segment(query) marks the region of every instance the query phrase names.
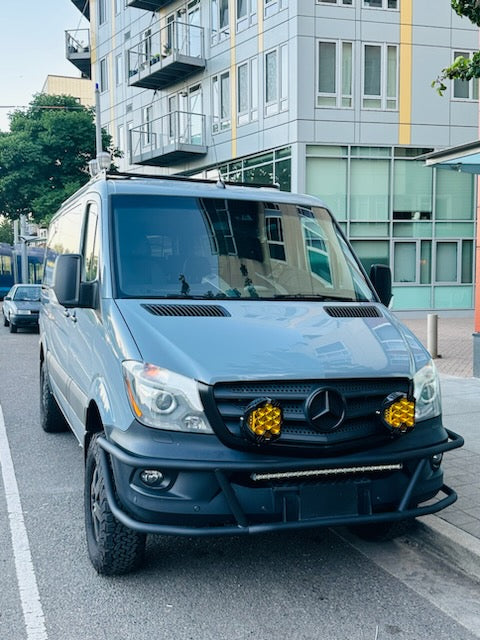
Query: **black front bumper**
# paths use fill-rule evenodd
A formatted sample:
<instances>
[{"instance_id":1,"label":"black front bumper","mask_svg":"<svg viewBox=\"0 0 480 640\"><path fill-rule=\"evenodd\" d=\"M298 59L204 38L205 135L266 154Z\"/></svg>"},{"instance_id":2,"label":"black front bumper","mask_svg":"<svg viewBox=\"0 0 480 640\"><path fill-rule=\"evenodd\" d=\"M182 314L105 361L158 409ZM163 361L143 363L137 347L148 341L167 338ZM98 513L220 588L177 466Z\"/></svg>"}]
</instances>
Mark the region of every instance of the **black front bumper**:
<instances>
[{"instance_id":1,"label":"black front bumper","mask_svg":"<svg viewBox=\"0 0 480 640\"><path fill-rule=\"evenodd\" d=\"M443 472L431 464L432 456L463 446L463 438L450 431L444 431L448 437L439 443L404 450L400 447L325 458L287 458L242 454L223 448L226 454L215 459L207 455L189 459L132 454L110 439L99 437L108 503L115 517L127 527L143 533L193 536L247 534L286 529L371 523L408 519L437 512L453 503L457 498L455 491L443 483ZM138 477L142 469L159 469L165 474L166 482L156 489L143 486Z\"/></svg>"},{"instance_id":2,"label":"black front bumper","mask_svg":"<svg viewBox=\"0 0 480 640\"><path fill-rule=\"evenodd\" d=\"M23 314L18 315L11 315L10 320L10 324L11 322L14 326L21 327L38 327L39 321L39 314L29 314L31 315Z\"/></svg>"}]
</instances>

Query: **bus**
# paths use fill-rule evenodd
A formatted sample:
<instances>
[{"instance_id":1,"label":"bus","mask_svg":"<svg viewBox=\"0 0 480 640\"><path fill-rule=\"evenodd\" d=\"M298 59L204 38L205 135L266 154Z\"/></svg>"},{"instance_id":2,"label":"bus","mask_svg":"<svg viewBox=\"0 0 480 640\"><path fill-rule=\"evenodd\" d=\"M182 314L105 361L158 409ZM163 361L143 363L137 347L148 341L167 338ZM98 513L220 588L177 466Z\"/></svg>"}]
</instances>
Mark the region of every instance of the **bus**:
<instances>
[{"instance_id":1,"label":"bus","mask_svg":"<svg viewBox=\"0 0 480 640\"><path fill-rule=\"evenodd\" d=\"M12 286L21 279L21 251L14 248L7 243L0 243L0 299L3 299ZM28 282L32 284L37 284L41 283L42 277L43 265L44 247L30 246L27 251L28 261Z\"/></svg>"}]
</instances>

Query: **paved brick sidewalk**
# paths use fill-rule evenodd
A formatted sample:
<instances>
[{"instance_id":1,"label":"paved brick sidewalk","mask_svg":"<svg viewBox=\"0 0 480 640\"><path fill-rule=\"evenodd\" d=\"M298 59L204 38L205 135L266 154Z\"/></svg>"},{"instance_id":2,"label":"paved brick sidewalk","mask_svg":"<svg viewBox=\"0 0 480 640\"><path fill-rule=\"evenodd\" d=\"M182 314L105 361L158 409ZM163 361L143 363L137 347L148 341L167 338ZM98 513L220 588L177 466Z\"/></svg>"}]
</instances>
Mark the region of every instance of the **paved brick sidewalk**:
<instances>
[{"instance_id":1,"label":"paved brick sidewalk","mask_svg":"<svg viewBox=\"0 0 480 640\"><path fill-rule=\"evenodd\" d=\"M454 488L458 495L457 502L439 513L437 517L480 539L480 378L473 378L473 340L472 335L474 328L473 317L444 317L438 316L438 353L443 357L435 359L441 378L443 414L444 426L462 435L466 441L464 447L445 454L443 465L446 483ZM427 346L427 316L415 318L403 317L398 314L401 321L412 330L425 346Z\"/></svg>"},{"instance_id":2,"label":"paved brick sidewalk","mask_svg":"<svg viewBox=\"0 0 480 640\"><path fill-rule=\"evenodd\" d=\"M438 337L437 344L438 355L442 356L435 359L436 366L440 373L463 377L471 377L473 373L473 338L474 324L473 317L446 317L438 316L437 333ZM408 327L409 327L427 348L427 315L416 318L407 318L398 314L399 319Z\"/></svg>"}]
</instances>

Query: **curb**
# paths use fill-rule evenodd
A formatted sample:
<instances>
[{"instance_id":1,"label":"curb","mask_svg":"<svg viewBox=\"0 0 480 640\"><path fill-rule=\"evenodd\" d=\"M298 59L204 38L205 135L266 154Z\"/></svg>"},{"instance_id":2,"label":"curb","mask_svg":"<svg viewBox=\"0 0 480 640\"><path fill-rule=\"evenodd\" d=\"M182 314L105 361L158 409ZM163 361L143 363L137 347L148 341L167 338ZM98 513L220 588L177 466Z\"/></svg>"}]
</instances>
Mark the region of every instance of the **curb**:
<instances>
[{"instance_id":1,"label":"curb","mask_svg":"<svg viewBox=\"0 0 480 640\"><path fill-rule=\"evenodd\" d=\"M429 514L418 519L415 531L408 535L428 551L438 557L446 560L454 565L470 576L480 581L480 540L437 516Z\"/></svg>"}]
</instances>

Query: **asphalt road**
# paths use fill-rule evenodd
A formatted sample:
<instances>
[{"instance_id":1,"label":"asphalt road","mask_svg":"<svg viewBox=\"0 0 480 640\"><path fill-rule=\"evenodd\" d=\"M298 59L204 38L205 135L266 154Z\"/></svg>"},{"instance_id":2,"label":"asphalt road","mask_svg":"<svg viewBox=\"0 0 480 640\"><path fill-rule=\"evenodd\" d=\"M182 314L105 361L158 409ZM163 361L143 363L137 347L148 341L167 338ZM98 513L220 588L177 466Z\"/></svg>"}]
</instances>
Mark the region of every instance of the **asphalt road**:
<instances>
[{"instance_id":1,"label":"asphalt road","mask_svg":"<svg viewBox=\"0 0 480 640\"><path fill-rule=\"evenodd\" d=\"M45 434L39 426L38 399L38 335L21 330L15 335L0 325L0 432L2 474L0 478L0 640L152 640L273 640L469 640L480 637L480 585L416 544L410 537L379 545L363 543L341 530L318 530L265 535L250 538L194 539L155 537L149 539L146 567L139 573L110 579L98 576L88 561L83 526L83 455L72 434Z\"/></svg>"}]
</instances>

